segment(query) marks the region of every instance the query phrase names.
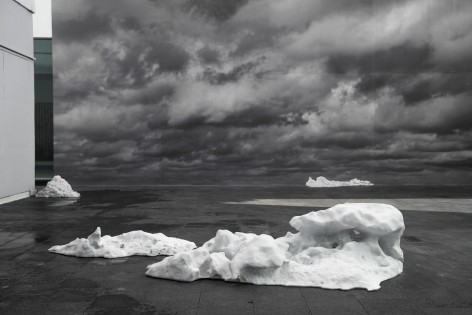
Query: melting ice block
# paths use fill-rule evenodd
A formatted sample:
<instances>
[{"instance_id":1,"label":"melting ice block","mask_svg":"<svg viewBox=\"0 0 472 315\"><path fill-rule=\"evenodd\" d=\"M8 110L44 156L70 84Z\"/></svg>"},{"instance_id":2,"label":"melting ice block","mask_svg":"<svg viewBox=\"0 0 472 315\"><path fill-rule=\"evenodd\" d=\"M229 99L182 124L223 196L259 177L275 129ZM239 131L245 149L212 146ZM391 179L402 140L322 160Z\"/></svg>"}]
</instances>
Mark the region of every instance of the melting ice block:
<instances>
[{"instance_id":1,"label":"melting ice block","mask_svg":"<svg viewBox=\"0 0 472 315\"><path fill-rule=\"evenodd\" d=\"M333 181L321 176L320 176L315 179L314 181L310 176L306 184L306 186L311 187L332 187L353 186L371 186L374 184L369 181L365 180L360 180L356 178L353 179L349 181Z\"/></svg>"},{"instance_id":2,"label":"melting ice block","mask_svg":"<svg viewBox=\"0 0 472 315\"><path fill-rule=\"evenodd\" d=\"M36 197L53 198L79 198L80 194L74 191L69 183L58 175L55 175L52 180L48 182L46 187L39 191L36 195Z\"/></svg>"},{"instance_id":3,"label":"melting ice block","mask_svg":"<svg viewBox=\"0 0 472 315\"><path fill-rule=\"evenodd\" d=\"M148 266L146 274L153 277L172 279L183 281L191 281L201 278L220 278L231 281L238 281L262 285L307 286L346 290L356 288L364 288L370 291L379 289L382 281L392 278L401 273L403 269L403 255L400 245L400 239L405 227L401 212L391 205L370 203L346 203L324 210L310 213L292 218L290 224L300 232L293 234L288 232L286 236L275 239L268 235L259 235L219 230L214 238L208 241L201 248L180 253Z\"/></svg>"},{"instance_id":4,"label":"melting ice block","mask_svg":"<svg viewBox=\"0 0 472 315\"><path fill-rule=\"evenodd\" d=\"M78 238L71 242L65 245L57 245L50 248L48 251L65 255L80 257L95 257L114 258L125 257L135 255L147 256L168 255L173 255L177 253L193 249L196 247L195 243L178 238L168 237L161 233L154 234L141 231L133 231L112 237L108 235L102 236L100 227L97 228L87 239L83 238Z\"/></svg>"}]
</instances>

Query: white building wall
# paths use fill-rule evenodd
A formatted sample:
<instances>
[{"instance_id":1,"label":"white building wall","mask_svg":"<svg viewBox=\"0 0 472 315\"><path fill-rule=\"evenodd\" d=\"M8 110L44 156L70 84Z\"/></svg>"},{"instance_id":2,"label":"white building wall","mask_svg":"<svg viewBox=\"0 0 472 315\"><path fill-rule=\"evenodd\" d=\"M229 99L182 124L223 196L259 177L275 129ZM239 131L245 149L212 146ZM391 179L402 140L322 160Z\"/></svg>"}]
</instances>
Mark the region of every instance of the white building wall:
<instances>
[{"instance_id":1,"label":"white building wall","mask_svg":"<svg viewBox=\"0 0 472 315\"><path fill-rule=\"evenodd\" d=\"M35 11L35 0L14 0L23 6L30 11L33 12ZM40 1L44 1L42 0L37 0Z\"/></svg>"},{"instance_id":2,"label":"white building wall","mask_svg":"<svg viewBox=\"0 0 472 315\"><path fill-rule=\"evenodd\" d=\"M33 17L33 38L52 38L52 5L51 0L38 0Z\"/></svg>"},{"instance_id":3,"label":"white building wall","mask_svg":"<svg viewBox=\"0 0 472 315\"><path fill-rule=\"evenodd\" d=\"M0 202L13 199L17 196L21 197L28 196L30 190L34 190L34 73L32 19L32 13L29 8L33 8L33 1L25 1L21 4L14 0L0 0Z\"/></svg>"},{"instance_id":4,"label":"white building wall","mask_svg":"<svg viewBox=\"0 0 472 315\"><path fill-rule=\"evenodd\" d=\"M0 0L0 46L5 47L13 51L31 58L34 58L34 52L32 36L32 13L22 6L17 2L13 0Z\"/></svg>"}]
</instances>

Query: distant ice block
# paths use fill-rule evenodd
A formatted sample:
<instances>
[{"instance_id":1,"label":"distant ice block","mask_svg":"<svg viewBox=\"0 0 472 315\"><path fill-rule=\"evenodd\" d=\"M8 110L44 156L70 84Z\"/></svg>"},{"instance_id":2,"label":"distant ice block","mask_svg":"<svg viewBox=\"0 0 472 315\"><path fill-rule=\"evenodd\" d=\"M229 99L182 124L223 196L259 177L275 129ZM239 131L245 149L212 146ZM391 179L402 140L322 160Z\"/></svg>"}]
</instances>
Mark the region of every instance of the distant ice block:
<instances>
[{"instance_id":1,"label":"distant ice block","mask_svg":"<svg viewBox=\"0 0 472 315\"><path fill-rule=\"evenodd\" d=\"M80 194L72 189L71 185L64 179L57 175L52 178L52 180L48 182L46 187L39 191L36 195L36 197L51 198L79 198Z\"/></svg>"},{"instance_id":2,"label":"distant ice block","mask_svg":"<svg viewBox=\"0 0 472 315\"><path fill-rule=\"evenodd\" d=\"M169 237L161 233L154 234L141 231L133 231L115 236L104 235L102 238L100 226L87 238L78 238L71 242L65 245L57 245L50 248L48 251L65 255L80 257L93 257L116 258L137 255L146 256L171 255L196 248L195 243L185 240L177 238Z\"/></svg>"},{"instance_id":3,"label":"distant ice block","mask_svg":"<svg viewBox=\"0 0 472 315\"><path fill-rule=\"evenodd\" d=\"M292 218L289 224L300 232L293 234L288 232L286 236L275 239L268 235L260 235L219 230L215 237L197 249L180 253L148 266L146 274L153 277L187 281L192 281L202 278L219 278L230 281L238 281L262 285L307 286L347 290L355 288L364 288L370 291L379 289L382 281L392 278L401 273L403 269L403 253L400 247L400 238L405 228L402 213L392 205L369 203L347 203L337 205L326 210L314 212Z\"/></svg>"},{"instance_id":4,"label":"distant ice block","mask_svg":"<svg viewBox=\"0 0 472 315\"><path fill-rule=\"evenodd\" d=\"M352 186L371 186L374 184L369 181L365 180L360 180L356 178L353 179L349 181L331 181L324 177L320 176L315 179L314 181L310 176L306 184L306 186L311 187L331 187Z\"/></svg>"}]
</instances>

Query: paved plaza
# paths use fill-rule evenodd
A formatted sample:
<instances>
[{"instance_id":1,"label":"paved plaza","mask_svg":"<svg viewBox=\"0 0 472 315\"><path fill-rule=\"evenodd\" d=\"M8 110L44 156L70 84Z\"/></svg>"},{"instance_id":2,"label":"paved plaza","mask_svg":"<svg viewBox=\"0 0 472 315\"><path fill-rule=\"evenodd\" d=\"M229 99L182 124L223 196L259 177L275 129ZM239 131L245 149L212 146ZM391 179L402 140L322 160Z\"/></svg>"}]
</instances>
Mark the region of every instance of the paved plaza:
<instances>
[{"instance_id":1,"label":"paved plaza","mask_svg":"<svg viewBox=\"0 0 472 315\"><path fill-rule=\"evenodd\" d=\"M470 187L452 188L387 188L367 187L334 189L311 189L304 187L190 186L117 187L74 187L83 194L79 201L29 198L0 206L0 314L449 314L472 314L472 191ZM370 199L389 200L403 212L406 228L401 245L405 255L404 272L396 278L383 282L379 291L354 290L346 291L296 287L262 286L213 280L203 280L187 283L151 278L144 275L147 265L162 260L163 257L135 257L111 259L69 257L51 253L46 250L53 245L68 243L77 237L86 237L100 225L103 235L114 235L134 230L165 234L193 241L199 246L214 236L218 229L269 234L277 238L292 230L288 223L291 217L315 210L325 209L331 203L360 200L365 201Z\"/></svg>"}]
</instances>

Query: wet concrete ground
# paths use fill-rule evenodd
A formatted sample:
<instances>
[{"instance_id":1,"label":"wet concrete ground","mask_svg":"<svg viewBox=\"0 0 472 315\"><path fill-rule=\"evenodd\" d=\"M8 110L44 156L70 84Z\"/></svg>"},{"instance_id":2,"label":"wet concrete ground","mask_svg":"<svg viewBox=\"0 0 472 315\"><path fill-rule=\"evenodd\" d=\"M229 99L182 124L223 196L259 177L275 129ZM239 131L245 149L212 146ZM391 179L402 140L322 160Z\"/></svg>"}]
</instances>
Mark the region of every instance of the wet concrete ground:
<instances>
[{"instance_id":1,"label":"wet concrete ground","mask_svg":"<svg viewBox=\"0 0 472 315\"><path fill-rule=\"evenodd\" d=\"M75 258L50 253L46 250L53 245L67 243L78 237L86 237L99 225L103 234L114 235L133 230L141 229L148 232L157 232L194 241L199 245L213 237L218 229L270 234L277 238L292 230L288 223L291 217L322 208L295 206L253 205L240 203L248 200L265 199L310 199L373 198L380 199L413 198L471 199L472 187L364 187L333 189L311 189L303 187L266 187L171 186L165 187L77 187L83 196L77 201L30 198L0 206L0 314L302 314L472 314L472 213L454 213L454 207L444 203L444 212L414 211L402 208L407 229L401 243L405 254L404 272L396 278L383 282L380 291L351 290L347 291L292 287L264 286L208 280L185 283L146 277L144 273L146 265L159 261L164 257L134 257L118 259Z\"/></svg>"}]
</instances>

